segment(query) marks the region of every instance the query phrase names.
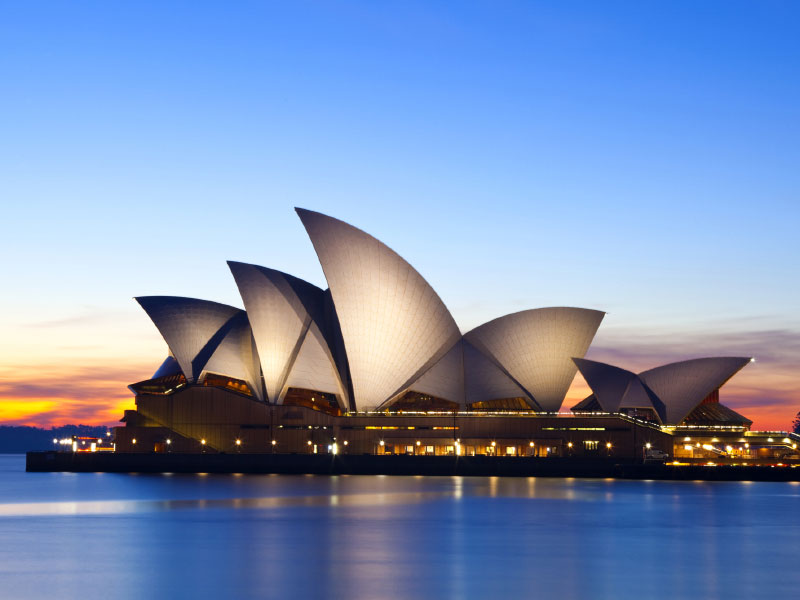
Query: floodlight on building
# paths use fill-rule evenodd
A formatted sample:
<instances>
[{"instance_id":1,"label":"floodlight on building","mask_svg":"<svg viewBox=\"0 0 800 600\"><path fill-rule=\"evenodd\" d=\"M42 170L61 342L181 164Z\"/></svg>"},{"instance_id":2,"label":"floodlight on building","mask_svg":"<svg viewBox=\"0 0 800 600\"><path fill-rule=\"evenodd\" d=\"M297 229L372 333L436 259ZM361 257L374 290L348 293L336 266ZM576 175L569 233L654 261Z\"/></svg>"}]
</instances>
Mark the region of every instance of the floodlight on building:
<instances>
[{"instance_id":1,"label":"floodlight on building","mask_svg":"<svg viewBox=\"0 0 800 600\"><path fill-rule=\"evenodd\" d=\"M346 446L347 446L349 442L346 439L344 442L343 440L343 445Z\"/></svg>"},{"instance_id":2,"label":"floodlight on building","mask_svg":"<svg viewBox=\"0 0 800 600\"><path fill-rule=\"evenodd\" d=\"M572 442L568 442L567 446L569 447L567 448L571 448L573 447L573 443Z\"/></svg>"},{"instance_id":3,"label":"floodlight on building","mask_svg":"<svg viewBox=\"0 0 800 600\"><path fill-rule=\"evenodd\" d=\"M53 441L54 444L58 444L58 439L56 438L54 438Z\"/></svg>"},{"instance_id":4,"label":"floodlight on building","mask_svg":"<svg viewBox=\"0 0 800 600\"><path fill-rule=\"evenodd\" d=\"M274 447L277 443L277 441L273 439L271 442L271 443Z\"/></svg>"},{"instance_id":5,"label":"floodlight on building","mask_svg":"<svg viewBox=\"0 0 800 600\"><path fill-rule=\"evenodd\" d=\"M237 438L235 441L235 444L238 446L240 446L242 442L240 441L242 440Z\"/></svg>"},{"instance_id":6,"label":"floodlight on building","mask_svg":"<svg viewBox=\"0 0 800 600\"><path fill-rule=\"evenodd\" d=\"M206 445L206 439L201 439L201 445Z\"/></svg>"},{"instance_id":7,"label":"floodlight on building","mask_svg":"<svg viewBox=\"0 0 800 600\"><path fill-rule=\"evenodd\" d=\"M421 443L418 439L416 442L417 447L418 446L422 445L421 444Z\"/></svg>"},{"instance_id":8,"label":"floodlight on building","mask_svg":"<svg viewBox=\"0 0 800 600\"><path fill-rule=\"evenodd\" d=\"M132 440L132 444L134 444L134 446L137 442L136 438L133 438Z\"/></svg>"},{"instance_id":9,"label":"floodlight on building","mask_svg":"<svg viewBox=\"0 0 800 600\"><path fill-rule=\"evenodd\" d=\"M169 445L171 444L171 439L169 438L166 439L166 444Z\"/></svg>"},{"instance_id":10,"label":"floodlight on building","mask_svg":"<svg viewBox=\"0 0 800 600\"><path fill-rule=\"evenodd\" d=\"M380 440L379 443L380 446L384 446L385 444L384 440Z\"/></svg>"},{"instance_id":11,"label":"floodlight on building","mask_svg":"<svg viewBox=\"0 0 800 600\"><path fill-rule=\"evenodd\" d=\"M651 443L649 442L648 441L645 445L646 448L649 449L651 448Z\"/></svg>"},{"instance_id":12,"label":"floodlight on building","mask_svg":"<svg viewBox=\"0 0 800 600\"><path fill-rule=\"evenodd\" d=\"M770 443L774 442L774 439L770 437L771 438L769 438L766 440Z\"/></svg>"},{"instance_id":13,"label":"floodlight on building","mask_svg":"<svg viewBox=\"0 0 800 600\"><path fill-rule=\"evenodd\" d=\"M312 445L312 441L310 440L308 440L307 443L308 446L311 446Z\"/></svg>"},{"instance_id":14,"label":"floodlight on building","mask_svg":"<svg viewBox=\"0 0 800 600\"><path fill-rule=\"evenodd\" d=\"M534 447L534 443L532 440L529 444L529 445L531 448Z\"/></svg>"},{"instance_id":15,"label":"floodlight on building","mask_svg":"<svg viewBox=\"0 0 800 600\"><path fill-rule=\"evenodd\" d=\"M495 447L496 445L496 441L492 441L491 444L492 447Z\"/></svg>"},{"instance_id":16,"label":"floodlight on building","mask_svg":"<svg viewBox=\"0 0 800 600\"><path fill-rule=\"evenodd\" d=\"M606 446L609 450L612 446L613 445L609 442L608 443L607 441Z\"/></svg>"}]
</instances>

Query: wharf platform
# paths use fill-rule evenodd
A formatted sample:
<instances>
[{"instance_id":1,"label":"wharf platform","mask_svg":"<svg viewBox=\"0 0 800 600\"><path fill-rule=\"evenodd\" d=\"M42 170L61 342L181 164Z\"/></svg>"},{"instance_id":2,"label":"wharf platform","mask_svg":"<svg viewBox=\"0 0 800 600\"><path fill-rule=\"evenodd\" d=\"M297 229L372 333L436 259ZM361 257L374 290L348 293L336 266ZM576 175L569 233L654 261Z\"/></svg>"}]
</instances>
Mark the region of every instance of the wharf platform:
<instances>
[{"instance_id":1,"label":"wharf platform","mask_svg":"<svg viewBox=\"0 0 800 600\"><path fill-rule=\"evenodd\" d=\"M185 473L237 473L268 474L480 476L612 478L625 479L735 481L800 481L800 465L708 465L641 462L610 457L594 458L561 458L461 456L286 454L157 453L67 452L27 452L25 469L30 472Z\"/></svg>"}]
</instances>

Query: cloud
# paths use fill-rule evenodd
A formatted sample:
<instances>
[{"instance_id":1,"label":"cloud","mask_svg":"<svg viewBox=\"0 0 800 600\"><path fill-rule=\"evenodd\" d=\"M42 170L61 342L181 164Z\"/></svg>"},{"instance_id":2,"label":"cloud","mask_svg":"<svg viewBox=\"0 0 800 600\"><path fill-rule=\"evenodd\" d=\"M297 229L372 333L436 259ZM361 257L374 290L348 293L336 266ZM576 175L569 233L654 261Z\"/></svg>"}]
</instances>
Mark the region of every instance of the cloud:
<instances>
[{"instance_id":1,"label":"cloud","mask_svg":"<svg viewBox=\"0 0 800 600\"><path fill-rule=\"evenodd\" d=\"M80 422L87 424L109 424L117 421L122 417L124 408L133 408L132 394L127 388L128 384L147 378L154 371L151 363L110 364L98 359L91 368L84 365L76 366L64 363L45 367L8 367L0 371L0 420L6 424L57 425Z\"/></svg>"}]
</instances>

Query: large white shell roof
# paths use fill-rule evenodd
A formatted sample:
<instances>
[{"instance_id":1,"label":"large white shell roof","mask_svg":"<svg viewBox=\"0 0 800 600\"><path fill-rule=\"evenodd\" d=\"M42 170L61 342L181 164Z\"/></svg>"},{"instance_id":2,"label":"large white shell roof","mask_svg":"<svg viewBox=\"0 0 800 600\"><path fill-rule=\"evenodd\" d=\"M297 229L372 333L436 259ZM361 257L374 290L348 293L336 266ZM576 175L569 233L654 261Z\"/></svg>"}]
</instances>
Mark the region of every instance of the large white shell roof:
<instances>
[{"instance_id":1,"label":"large white shell roof","mask_svg":"<svg viewBox=\"0 0 800 600\"><path fill-rule=\"evenodd\" d=\"M340 325L348 360L356 406L360 410L374 409L393 397L446 353L460 337L460 331L445 305L433 289L414 268L387 246L368 234L344 222L323 214L298 208L297 212L314 246L330 288Z\"/></svg>"}]
</instances>

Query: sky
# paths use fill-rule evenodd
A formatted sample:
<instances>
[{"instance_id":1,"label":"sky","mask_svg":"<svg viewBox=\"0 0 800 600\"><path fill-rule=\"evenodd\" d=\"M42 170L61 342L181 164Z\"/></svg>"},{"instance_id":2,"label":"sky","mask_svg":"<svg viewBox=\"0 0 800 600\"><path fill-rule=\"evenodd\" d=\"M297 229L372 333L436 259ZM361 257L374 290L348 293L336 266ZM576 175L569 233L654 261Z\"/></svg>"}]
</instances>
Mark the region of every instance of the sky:
<instances>
[{"instance_id":1,"label":"sky","mask_svg":"<svg viewBox=\"0 0 800 600\"><path fill-rule=\"evenodd\" d=\"M114 425L134 402L126 385L151 377L168 348L133 296L182 294L242 306L225 260L239 260L283 270L327 288L321 269L293 207L307 207L345 220L385 242L418 269L447 304L463 332L505 313L545 306L579 306L608 312L587 357L637 371L677 360L713 355L755 356L755 361L722 388L721 401L753 419L758 429L787 429L800 407L800 333L798 264L800 253L800 3L786 1L330 2L37 2L0 0L0 282L0 423L48 425L79 423ZM578 374L563 406L569 407L590 393Z\"/></svg>"}]
</instances>

